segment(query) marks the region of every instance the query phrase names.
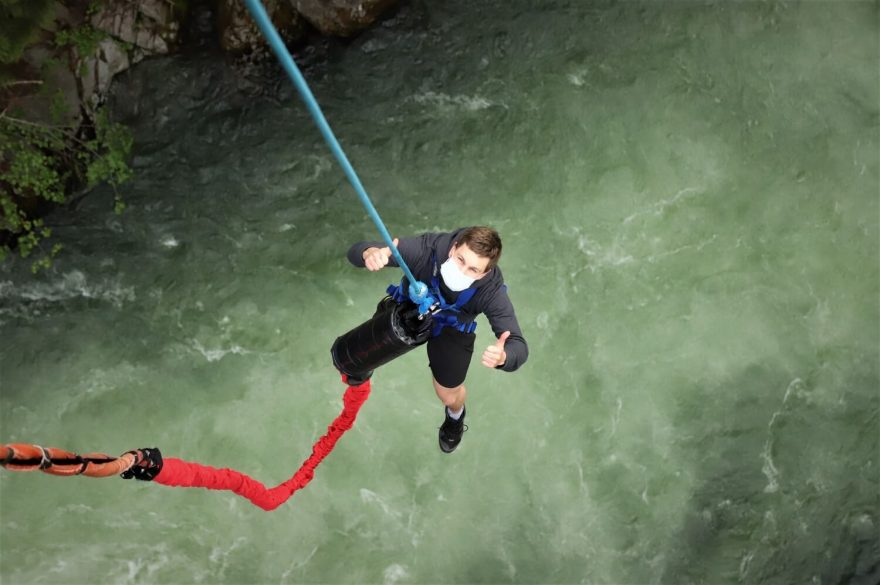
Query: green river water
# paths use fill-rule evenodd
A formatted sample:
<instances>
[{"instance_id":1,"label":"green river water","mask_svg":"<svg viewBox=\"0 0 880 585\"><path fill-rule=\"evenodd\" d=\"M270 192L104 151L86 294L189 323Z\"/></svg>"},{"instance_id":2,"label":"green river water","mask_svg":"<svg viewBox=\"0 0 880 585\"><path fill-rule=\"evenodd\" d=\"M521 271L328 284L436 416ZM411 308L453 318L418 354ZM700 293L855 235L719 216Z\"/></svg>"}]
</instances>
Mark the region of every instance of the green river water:
<instances>
[{"instance_id":1,"label":"green river water","mask_svg":"<svg viewBox=\"0 0 880 585\"><path fill-rule=\"evenodd\" d=\"M877 2L650 2L414 0L346 46L336 45L304 69L313 91L393 236L479 224L496 226L505 242L501 263L531 355L517 373L492 372L474 360L468 379L468 433L451 457L436 447L441 410L421 348L376 371L371 399L307 488L269 514L235 495L111 479L57 478L38 473L0 473L0 583L671 583L875 584L880 582L880 192L880 13ZM165 455L243 471L272 486L291 476L341 407L342 386L328 356L333 339L366 319L398 270L367 274L344 260L349 244L378 234L280 68L261 93L214 52L193 51L143 62L114 82L111 112L135 130L135 178L121 189L129 208L115 216L109 187L48 218L65 250L51 269L34 277L21 259L0 267L0 440L116 454L141 446L159 446ZM477 351L495 339L481 316Z\"/></svg>"}]
</instances>

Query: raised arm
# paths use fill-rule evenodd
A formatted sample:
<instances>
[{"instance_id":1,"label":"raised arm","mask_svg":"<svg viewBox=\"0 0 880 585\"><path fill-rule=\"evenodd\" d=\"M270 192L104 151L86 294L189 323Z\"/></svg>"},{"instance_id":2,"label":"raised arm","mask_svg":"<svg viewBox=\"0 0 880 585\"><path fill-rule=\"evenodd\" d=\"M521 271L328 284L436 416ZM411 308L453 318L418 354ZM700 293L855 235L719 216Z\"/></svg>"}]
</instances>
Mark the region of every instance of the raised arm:
<instances>
[{"instance_id":1,"label":"raised arm","mask_svg":"<svg viewBox=\"0 0 880 585\"><path fill-rule=\"evenodd\" d=\"M502 348L505 355L505 361L495 368L510 372L515 371L525 363L528 357L528 346L518 323L512 303L506 291L506 287L502 287L494 296L486 308L484 312L496 337L500 339L505 332L509 332L509 336L505 340Z\"/></svg>"}]
</instances>

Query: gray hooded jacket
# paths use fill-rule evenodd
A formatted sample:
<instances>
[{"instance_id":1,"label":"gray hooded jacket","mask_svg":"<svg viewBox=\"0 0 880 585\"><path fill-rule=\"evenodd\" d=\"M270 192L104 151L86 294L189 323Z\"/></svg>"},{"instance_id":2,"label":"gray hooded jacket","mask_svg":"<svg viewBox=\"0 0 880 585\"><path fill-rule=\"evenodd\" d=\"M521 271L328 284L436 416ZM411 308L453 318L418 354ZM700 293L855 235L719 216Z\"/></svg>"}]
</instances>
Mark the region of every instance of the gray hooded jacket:
<instances>
[{"instance_id":1,"label":"gray hooded jacket","mask_svg":"<svg viewBox=\"0 0 880 585\"><path fill-rule=\"evenodd\" d=\"M522 366L528 358L528 347L519 325L499 267L495 266L488 274L470 285L477 290L474 295L461 309L458 318L461 323L472 322L480 313L485 314L496 337L507 331L511 331L504 347L508 359L498 369L511 372ZM438 266L448 258L449 251L463 227L453 232L427 233L416 237L400 238L397 248L416 279L430 286L435 267L432 257L436 259ZM354 244L348 251L348 259L355 267L365 267L363 252L370 247L383 248L386 244L380 241L364 241ZM460 293L451 291L440 278L440 291L447 302L454 303ZM393 255L389 260L388 266L399 266Z\"/></svg>"}]
</instances>

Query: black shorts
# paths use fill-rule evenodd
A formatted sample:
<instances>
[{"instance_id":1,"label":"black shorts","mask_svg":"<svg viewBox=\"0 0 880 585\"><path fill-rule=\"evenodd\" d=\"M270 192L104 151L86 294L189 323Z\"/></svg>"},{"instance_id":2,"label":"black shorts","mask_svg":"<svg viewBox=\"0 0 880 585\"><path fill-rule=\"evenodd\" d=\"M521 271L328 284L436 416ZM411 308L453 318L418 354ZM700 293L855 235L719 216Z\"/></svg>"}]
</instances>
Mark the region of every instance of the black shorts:
<instances>
[{"instance_id":1,"label":"black shorts","mask_svg":"<svg viewBox=\"0 0 880 585\"><path fill-rule=\"evenodd\" d=\"M429 363L434 379L441 385L447 388L456 388L464 382L474 349L474 344L476 336L474 333L463 333L451 327L444 327L439 336L430 338L427 343L427 351Z\"/></svg>"}]
</instances>

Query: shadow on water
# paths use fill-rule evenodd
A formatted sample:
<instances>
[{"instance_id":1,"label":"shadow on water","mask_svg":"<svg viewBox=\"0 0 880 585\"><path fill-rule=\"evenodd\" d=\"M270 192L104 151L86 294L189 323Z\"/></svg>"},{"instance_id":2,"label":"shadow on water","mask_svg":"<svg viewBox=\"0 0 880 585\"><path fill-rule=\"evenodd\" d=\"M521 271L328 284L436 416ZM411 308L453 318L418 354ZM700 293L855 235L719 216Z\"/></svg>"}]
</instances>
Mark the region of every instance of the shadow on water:
<instances>
[{"instance_id":1,"label":"shadow on water","mask_svg":"<svg viewBox=\"0 0 880 585\"><path fill-rule=\"evenodd\" d=\"M688 437L680 443L697 476L686 514L666 553L667 561L661 580L670 583L877 583L880 578L880 542L877 530L880 512L877 436L878 422L878 371L874 360L840 360L834 362L862 365L845 371L830 362L821 363L803 379L793 378L780 369L754 364L733 378L686 393L687 401L680 405L679 415L681 428L697 417L707 422L702 433Z\"/></svg>"}]
</instances>

